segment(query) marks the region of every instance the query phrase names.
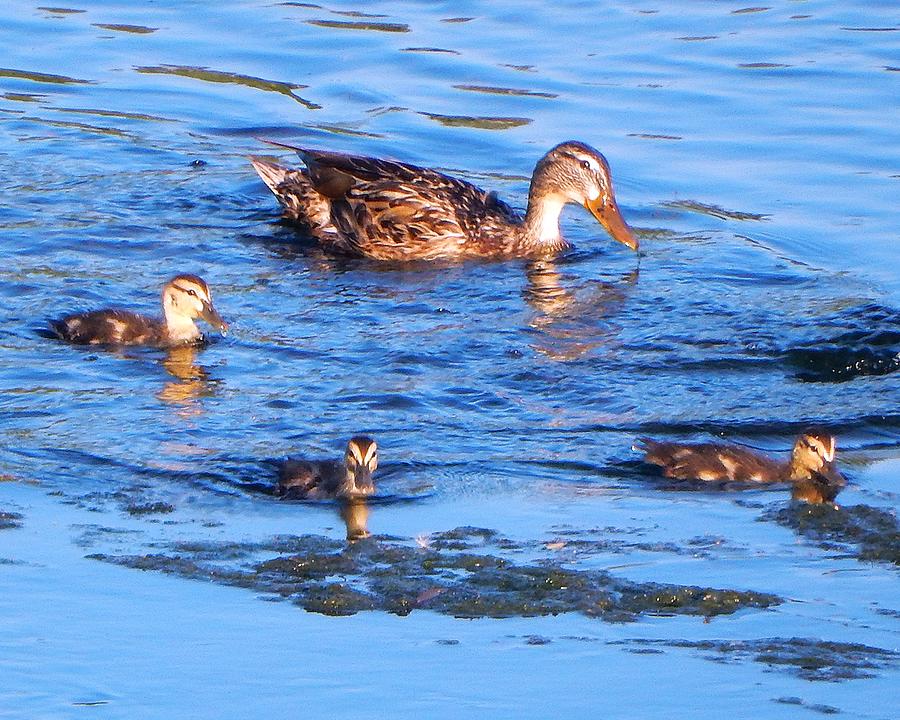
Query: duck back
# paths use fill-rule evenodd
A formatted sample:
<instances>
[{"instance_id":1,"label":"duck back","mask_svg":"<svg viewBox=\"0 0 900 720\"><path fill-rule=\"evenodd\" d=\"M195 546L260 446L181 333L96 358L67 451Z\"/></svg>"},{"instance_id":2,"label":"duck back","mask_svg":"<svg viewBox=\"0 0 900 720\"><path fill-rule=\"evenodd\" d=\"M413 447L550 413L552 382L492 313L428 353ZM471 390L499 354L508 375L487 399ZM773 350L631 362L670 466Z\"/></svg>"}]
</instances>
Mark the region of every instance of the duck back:
<instances>
[{"instance_id":1,"label":"duck back","mask_svg":"<svg viewBox=\"0 0 900 720\"><path fill-rule=\"evenodd\" d=\"M64 341L77 344L104 345L161 345L165 343L165 333L162 324L157 320L133 312L116 309L104 309L84 313L68 315L48 323L54 334Z\"/></svg>"},{"instance_id":2,"label":"duck back","mask_svg":"<svg viewBox=\"0 0 900 720\"><path fill-rule=\"evenodd\" d=\"M714 443L684 444L668 442L658 442L648 438L641 438L634 448L645 453L644 461L662 467L665 477L684 480L752 482L763 483L786 481L781 464L767 457L740 447Z\"/></svg>"}]
</instances>

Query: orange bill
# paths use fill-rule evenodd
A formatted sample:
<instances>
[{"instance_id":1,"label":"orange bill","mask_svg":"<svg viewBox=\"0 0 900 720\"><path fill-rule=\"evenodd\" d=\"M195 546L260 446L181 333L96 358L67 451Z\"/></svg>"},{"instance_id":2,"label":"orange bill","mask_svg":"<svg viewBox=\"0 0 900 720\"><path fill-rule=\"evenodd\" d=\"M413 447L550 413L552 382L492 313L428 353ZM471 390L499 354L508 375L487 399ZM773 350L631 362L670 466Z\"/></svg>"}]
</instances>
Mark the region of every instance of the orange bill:
<instances>
[{"instance_id":1,"label":"orange bill","mask_svg":"<svg viewBox=\"0 0 900 720\"><path fill-rule=\"evenodd\" d=\"M585 206L610 234L613 238L634 250L638 250L638 241L633 232L623 218L619 210L614 197L610 194L606 195L601 193L595 200L585 202Z\"/></svg>"}]
</instances>

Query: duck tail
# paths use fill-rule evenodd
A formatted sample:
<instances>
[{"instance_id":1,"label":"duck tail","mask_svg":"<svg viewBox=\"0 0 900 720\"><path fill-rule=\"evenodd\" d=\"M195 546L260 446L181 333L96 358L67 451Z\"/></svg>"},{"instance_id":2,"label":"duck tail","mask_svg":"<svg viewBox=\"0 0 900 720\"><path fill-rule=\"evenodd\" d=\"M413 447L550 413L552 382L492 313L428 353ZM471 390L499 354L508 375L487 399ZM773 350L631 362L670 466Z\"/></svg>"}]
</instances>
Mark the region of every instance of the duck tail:
<instances>
[{"instance_id":1,"label":"duck tail","mask_svg":"<svg viewBox=\"0 0 900 720\"><path fill-rule=\"evenodd\" d=\"M647 437L640 437L635 440L631 449L636 452L648 453L651 452L658 443Z\"/></svg>"},{"instance_id":2,"label":"duck tail","mask_svg":"<svg viewBox=\"0 0 900 720\"><path fill-rule=\"evenodd\" d=\"M276 196L280 195L278 189L293 171L277 164L259 157L250 156L249 159L255 170L268 187Z\"/></svg>"}]
</instances>

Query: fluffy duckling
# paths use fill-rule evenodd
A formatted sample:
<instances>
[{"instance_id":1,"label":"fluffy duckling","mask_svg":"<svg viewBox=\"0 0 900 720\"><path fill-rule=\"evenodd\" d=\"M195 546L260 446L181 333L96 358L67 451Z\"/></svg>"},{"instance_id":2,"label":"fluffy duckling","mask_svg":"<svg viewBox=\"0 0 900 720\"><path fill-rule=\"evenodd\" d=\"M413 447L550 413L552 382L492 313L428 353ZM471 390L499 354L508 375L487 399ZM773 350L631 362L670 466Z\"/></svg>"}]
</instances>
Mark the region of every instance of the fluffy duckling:
<instances>
[{"instance_id":1,"label":"fluffy duckling","mask_svg":"<svg viewBox=\"0 0 900 720\"><path fill-rule=\"evenodd\" d=\"M224 335L228 327L212 304L210 291L205 281L193 274L181 274L168 281L162 291L163 319L152 318L125 310L110 308L68 315L56 320L49 321L50 330L62 340L77 344L170 347L192 344L202 341L203 336L194 321L199 317Z\"/></svg>"},{"instance_id":2,"label":"fluffy duckling","mask_svg":"<svg viewBox=\"0 0 900 720\"><path fill-rule=\"evenodd\" d=\"M372 476L378 465L377 445L373 439L365 436L354 436L348 443L343 461L292 459L285 460L281 466L276 490L278 495L292 499L352 499L371 495L375 490Z\"/></svg>"},{"instance_id":3,"label":"fluffy duckling","mask_svg":"<svg viewBox=\"0 0 900 720\"><path fill-rule=\"evenodd\" d=\"M777 483L788 482L792 484L792 495L795 499L813 503L831 502L846 484L846 480L836 468L835 459L836 442L834 436L818 428L810 428L803 432L795 441L790 458L784 463L746 448L733 445L714 443L687 444L655 441L648 438L640 438L632 449L645 453L645 462L661 466L665 477L676 479L715 482Z\"/></svg>"},{"instance_id":4,"label":"fluffy duckling","mask_svg":"<svg viewBox=\"0 0 900 720\"><path fill-rule=\"evenodd\" d=\"M569 246L560 234L559 219L565 203L582 204L616 240L636 250L639 242L621 215L615 199L609 165L601 153L584 143L569 140L551 149L538 162L533 173L525 215L521 215L491 192L487 192L469 183L428 168L388 160L294 147L273 142L269 144L297 151L307 169L289 169L260 158L250 158L254 168L283 206L285 216L331 251L378 260L403 261L469 257L492 258L525 257L559 252Z\"/></svg>"}]
</instances>

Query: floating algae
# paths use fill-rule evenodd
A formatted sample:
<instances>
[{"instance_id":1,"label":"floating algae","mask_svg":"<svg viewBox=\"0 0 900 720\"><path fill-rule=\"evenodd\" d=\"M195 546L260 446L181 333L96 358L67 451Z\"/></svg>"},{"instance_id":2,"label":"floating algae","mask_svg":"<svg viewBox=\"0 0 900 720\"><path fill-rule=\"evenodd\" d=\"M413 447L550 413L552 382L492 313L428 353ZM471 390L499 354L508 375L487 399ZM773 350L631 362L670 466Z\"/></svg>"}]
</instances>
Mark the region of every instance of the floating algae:
<instances>
[{"instance_id":1,"label":"floating algae","mask_svg":"<svg viewBox=\"0 0 900 720\"><path fill-rule=\"evenodd\" d=\"M11 529L21 527L22 516L20 514L6 511L0 511L0 530L7 529Z\"/></svg>"},{"instance_id":2,"label":"floating algae","mask_svg":"<svg viewBox=\"0 0 900 720\"><path fill-rule=\"evenodd\" d=\"M694 615L706 617L731 613L744 608L764 608L780 604L781 598L765 593L623 580L603 571L566 568L554 554L521 564L488 551L494 547L519 551L522 547L491 530L479 528L458 528L417 543L381 536L348 543L314 535L274 539L268 543L245 544L185 543L164 546L164 552L141 555L94 554L90 557L121 565L240 586L288 599L309 611L332 615L348 615L371 609L404 615L421 608L457 617L525 617L575 612L609 621L633 621L644 615ZM274 552L278 557L259 558Z\"/></svg>"},{"instance_id":3,"label":"floating algae","mask_svg":"<svg viewBox=\"0 0 900 720\"><path fill-rule=\"evenodd\" d=\"M815 541L823 548L851 555L862 561L890 563L900 566L900 525L892 512L866 505L859 505L835 508L830 505L792 505L764 515L763 520L771 520Z\"/></svg>"},{"instance_id":4,"label":"floating algae","mask_svg":"<svg viewBox=\"0 0 900 720\"><path fill-rule=\"evenodd\" d=\"M752 661L766 665L771 670L784 670L804 680L836 682L853 679L861 679L875 677L875 671L895 666L900 658L900 653L857 643L836 642L817 639L816 638L768 638L744 641L722 640L701 641L636 639L612 642L608 644L627 646L630 651L642 652L662 647L694 649L701 652L708 659L720 662L737 662Z\"/></svg>"}]
</instances>

